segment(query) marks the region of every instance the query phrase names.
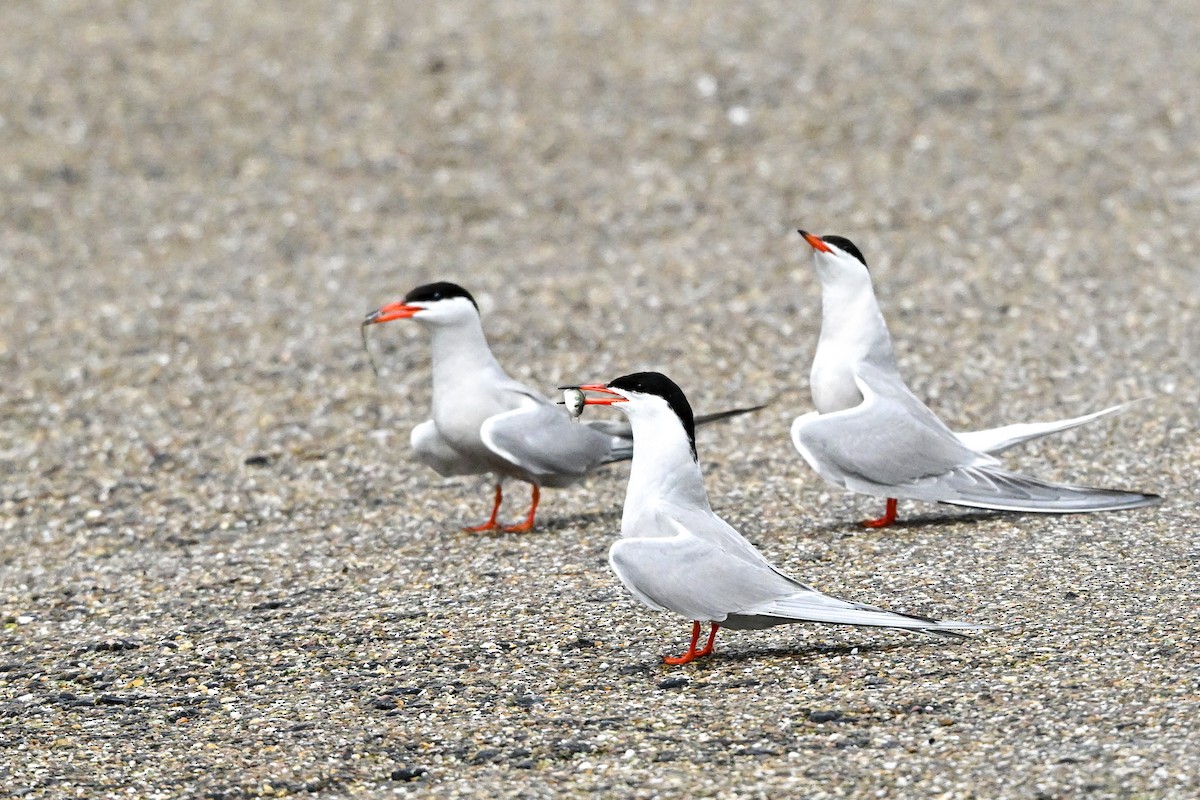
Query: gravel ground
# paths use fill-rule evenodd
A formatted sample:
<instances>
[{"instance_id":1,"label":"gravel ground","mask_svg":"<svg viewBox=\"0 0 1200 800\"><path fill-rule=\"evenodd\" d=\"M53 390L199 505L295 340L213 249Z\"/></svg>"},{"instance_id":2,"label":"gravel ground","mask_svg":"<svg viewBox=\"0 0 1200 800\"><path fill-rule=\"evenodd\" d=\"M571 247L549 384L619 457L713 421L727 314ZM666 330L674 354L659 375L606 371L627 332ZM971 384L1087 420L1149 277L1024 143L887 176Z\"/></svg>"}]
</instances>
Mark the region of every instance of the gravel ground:
<instances>
[{"instance_id":1,"label":"gravel ground","mask_svg":"<svg viewBox=\"0 0 1200 800\"><path fill-rule=\"evenodd\" d=\"M1147 798L1200 795L1199 518L1200 316L1200 20L1193 2L1050 3L654 2L225 3L218 2L5 2L0 30L0 788L18 797L478 796ZM806 626L721 634L717 657L676 669L658 658L684 647L688 623L640 608L606 569L628 468L620 465L574 489L546 492L537 533L486 537L456 532L488 510L484 480L444 480L407 460L408 430L428 414L428 348L416 324L373 330L383 375L373 377L357 336L363 313L430 279L458 279L478 296L497 355L513 374L543 388L656 367L678 379L700 411L770 399L767 411L703 431L699 444L714 506L786 570L828 591L902 610L1004 625L959 643L852 629ZM789 420L811 408L806 380L819 322L818 288L796 227L851 236L867 254L910 384L956 426L1069 415L1148 396L1123 416L1014 453L1013 465L1046 477L1160 491L1168 500L1151 510L1092 516L1005 516L902 503L909 525L878 533L853 526L881 504L826 487L788 443Z\"/></svg>"}]
</instances>

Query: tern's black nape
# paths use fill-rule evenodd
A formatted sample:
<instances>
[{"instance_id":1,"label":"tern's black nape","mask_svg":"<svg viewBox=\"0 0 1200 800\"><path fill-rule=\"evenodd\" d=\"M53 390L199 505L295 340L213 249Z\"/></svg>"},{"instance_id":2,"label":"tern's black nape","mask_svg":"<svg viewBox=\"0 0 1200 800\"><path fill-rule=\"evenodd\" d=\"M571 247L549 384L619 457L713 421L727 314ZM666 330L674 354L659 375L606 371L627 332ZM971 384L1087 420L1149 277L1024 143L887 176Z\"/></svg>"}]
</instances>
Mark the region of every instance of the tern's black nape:
<instances>
[{"instance_id":1,"label":"tern's black nape","mask_svg":"<svg viewBox=\"0 0 1200 800\"><path fill-rule=\"evenodd\" d=\"M838 235L820 236L822 241L835 246L840 249L850 254L856 258L867 268L867 264L865 258L857 246L847 238Z\"/></svg>"},{"instance_id":2,"label":"tern's black nape","mask_svg":"<svg viewBox=\"0 0 1200 800\"><path fill-rule=\"evenodd\" d=\"M404 303L419 302L430 302L461 297L468 299L478 310L478 305L470 293L462 287L454 283L442 281L419 286L410 291L404 298Z\"/></svg>"},{"instance_id":3,"label":"tern's black nape","mask_svg":"<svg viewBox=\"0 0 1200 800\"><path fill-rule=\"evenodd\" d=\"M656 395L664 399L679 418L688 436L693 455L696 456L695 437L695 424L693 411L684 393L676 383L660 372L639 372L622 376L608 383L608 387L622 391Z\"/></svg>"}]
</instances>

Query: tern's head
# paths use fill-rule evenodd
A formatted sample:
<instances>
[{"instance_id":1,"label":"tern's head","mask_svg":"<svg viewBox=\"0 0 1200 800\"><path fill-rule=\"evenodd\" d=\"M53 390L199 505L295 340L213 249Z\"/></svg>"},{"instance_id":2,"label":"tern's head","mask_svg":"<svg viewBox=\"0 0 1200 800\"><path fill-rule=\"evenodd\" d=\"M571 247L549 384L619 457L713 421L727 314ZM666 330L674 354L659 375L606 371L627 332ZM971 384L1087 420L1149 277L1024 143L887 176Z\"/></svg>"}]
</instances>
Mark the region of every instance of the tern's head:
<instances>
[{"instance_id":1,"label":"tern's head","mask_svg":"<svg viewBox=\"0 0 1200 800\"><path fill-rule=\"evenodd\" d=\"M656 425L669 425L673 420L680 425L688 440L693 455L695 455L695 427L693 411L685 395L678 385L660 372L637 372L620 377L606 384L590 384L578 386L580 390L601 393L604 397L587 397L584 401L585 405L614 405L634 421L646 420Z\"/></svg>"},{"instance_id":2,"label":"tern's head","mask_svg":"<svg viewBox=\"0 0 1200 800\"><path fill-rule=\"evenodd\" d=\"M478 317L478 306L470 293L459 285L449 282L436 282L417 287L409 292L402 301L391 303L366 316L363 324L378 324L398 319L414 318L421 322L439 324L450 324Z\"/></svg>"},{"instance_id":3,"label":"tern's head","mask_svg":"<svg viewBox=\"0 0 1200 800\"><path fill-rule=\"evenodd\" d=\"M847 238L835 235L819 236L800 230L801 235L813 249L816 267L819 277L836 279L853 275L862 276L867 274L867 264L862 253L856 245Z\"/></svg>"}]
</instances>

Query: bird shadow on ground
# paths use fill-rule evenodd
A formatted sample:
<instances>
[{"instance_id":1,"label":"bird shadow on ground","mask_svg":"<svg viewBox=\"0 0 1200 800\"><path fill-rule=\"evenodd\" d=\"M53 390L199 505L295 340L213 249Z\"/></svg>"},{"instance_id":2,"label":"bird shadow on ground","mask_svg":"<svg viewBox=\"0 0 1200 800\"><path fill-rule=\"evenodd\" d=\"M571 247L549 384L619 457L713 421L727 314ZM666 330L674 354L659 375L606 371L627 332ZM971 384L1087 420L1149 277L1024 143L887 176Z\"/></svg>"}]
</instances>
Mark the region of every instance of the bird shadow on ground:
<instances>
[{"instance_id":1,"label":"bird shadow on ground","mask_svg":"<svg viewBox=\"0 0 1200 800\"><path fill-rule=\"evenodd\" d=\"M583 528L606 521L612 522L614 531L619 530L620 524L620 508L613 510L605 510L589 511L571 515L554 517L546 524L539 527L545 532L555 532L571 528Z\"/></svg>"},{"instance_id":2,"label":"bird shadow on ground","mask_svg":"<svg viewBox=\"0 0 1200 800\"><path fill-rule=\"evenodd\" d=\"M867 527L859 521L848 523L838 523L822 526L818 529L831 532L851 530L860 533L878 533L884 535L889 531L925 528L947 527L958 525L984 522L1007 516L1027 516L1019 512L975 511L970 513L959 513L933 514L903 518L883 528Z\"/></svg>"},{"instance_id":3,"label":"bird shadow on ground","mask_svg":"<svg viewBox=\"0 0 1200 800\"><path fill-rule=\"evenodd\" d=\"M731 650L719 650L712 655L692 662L691 669L700 674L719 670L724 666L763 660L772 658L798 662L818 663L821 659L834 656L879 654L914 647L927 646L930 642L912 640L876 644L844 645L814 645L795 647L765 647ZM660 659L642 666L663 675L676 674L676 668L667 666Z\"/></svg>"},{"instance_id":4,"label":"bird shadow on ground","mask_svg":"<svg viewBox=\"0 0 1200 800\"><path fill-rule=\"evenodd\" d=\"M814 661L825 657L851 655L879 654L928 644L928 642L906 641L898 641L889 643L850 645L814 645L798 647L765 647L718 652L713 655L709 661L714 667L724 663L739 663L769 658L779 658L797 662Z\"/></svg>"}]
</instances>

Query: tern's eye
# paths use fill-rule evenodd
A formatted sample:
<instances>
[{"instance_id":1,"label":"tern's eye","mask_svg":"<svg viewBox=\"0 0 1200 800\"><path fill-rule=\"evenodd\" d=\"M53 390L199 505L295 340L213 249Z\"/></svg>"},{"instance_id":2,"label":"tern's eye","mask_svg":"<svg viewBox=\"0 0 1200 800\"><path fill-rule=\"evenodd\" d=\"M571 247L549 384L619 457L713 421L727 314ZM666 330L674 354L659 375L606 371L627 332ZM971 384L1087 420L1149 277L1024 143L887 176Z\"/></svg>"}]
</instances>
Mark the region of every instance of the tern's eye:
<instances>
[{"instance_id":1,"label":"tern's eye","mask_svg":"<svg viewBox=\"0 0 1200 800\"><path fill-rule=\"evenodd\" d=\"M585 396L584 392L577 388L568 388L563 391L563 403L572 417L578 417L582 414L585 403Z\"/></svg>"}]
</instances>

